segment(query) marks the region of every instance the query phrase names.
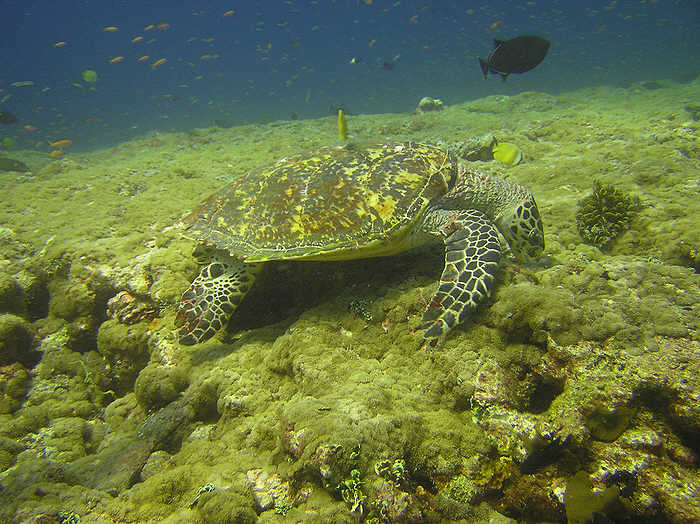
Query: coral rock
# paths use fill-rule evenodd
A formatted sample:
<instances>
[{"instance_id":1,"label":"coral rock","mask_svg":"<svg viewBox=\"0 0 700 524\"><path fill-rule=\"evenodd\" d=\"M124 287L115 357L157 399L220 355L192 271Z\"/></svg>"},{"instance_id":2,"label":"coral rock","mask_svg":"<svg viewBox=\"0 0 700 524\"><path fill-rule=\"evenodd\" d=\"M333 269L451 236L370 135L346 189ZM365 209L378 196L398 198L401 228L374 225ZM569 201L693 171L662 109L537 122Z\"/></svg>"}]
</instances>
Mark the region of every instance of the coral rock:
<instances>
[{"instance_id":1,"label":"coral rock","mask_svg":"<svg viewBox=\"0 0 700 524\"><path fill-rule=\"evenodd\" d=\"M107 301L107 314L109 318L114 319L121 323L129 325L145 320L154 318L157 314L156 308L147 305L140 302L132 295L125 291L122 291Z\"/></svg>"}]
</instances>

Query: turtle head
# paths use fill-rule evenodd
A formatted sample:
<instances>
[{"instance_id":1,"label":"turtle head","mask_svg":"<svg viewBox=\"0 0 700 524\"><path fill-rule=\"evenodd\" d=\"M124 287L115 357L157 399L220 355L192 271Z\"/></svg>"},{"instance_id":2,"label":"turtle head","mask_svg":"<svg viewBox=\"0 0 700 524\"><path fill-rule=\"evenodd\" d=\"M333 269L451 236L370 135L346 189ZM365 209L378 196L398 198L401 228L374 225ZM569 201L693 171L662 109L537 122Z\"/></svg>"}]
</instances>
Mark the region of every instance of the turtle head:
<instances>
[{"instance_id":1,"label":"turtle head","mask_svg":"<svg viewBox=\"0 0 700 524\"><path fill-rule=\"evenodd\" d=\"M499 229L508 242L513 254L522 261L529 262L539 257L544 249L544 236L542 223L536 203L532 196L528 191L526 197L515 204L496 219Z\"/></svg>"}]
</instances>

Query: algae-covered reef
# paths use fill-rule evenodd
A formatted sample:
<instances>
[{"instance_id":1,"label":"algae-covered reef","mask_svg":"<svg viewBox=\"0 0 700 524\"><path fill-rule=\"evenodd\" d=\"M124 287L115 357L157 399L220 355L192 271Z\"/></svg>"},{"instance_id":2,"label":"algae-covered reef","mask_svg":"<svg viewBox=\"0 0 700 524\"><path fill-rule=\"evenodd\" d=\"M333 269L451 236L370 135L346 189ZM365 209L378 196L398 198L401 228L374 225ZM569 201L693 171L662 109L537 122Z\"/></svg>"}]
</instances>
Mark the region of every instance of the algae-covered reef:
<instances>
[{"instance_id":1,"label":"algae-covered reef","mask_svg":"<svg viewBox=\"0 0 700 524\"><path fill-rule=\"evenodd\" d=\"M147 137L87 156L72 155L50 162L28 155L29 172L6 174L7 197L0 204L0 517L3 522L373 522L692 522L698 515L700 400L698 169L698 124L684 107L700 93L700 85L693 83L661 90L600 88L555 97L538 93L483 99L427 113L349 117L349 139L420 140L450 148L478 168L526 185L536 197L545 226L546 254L532 266L504 260L492 298L434 349L421 349L420 319L434 291L444 259L439 246L386 258L339 263L282 261L267 265L225 330L203 345L179 346L173 332L174 305L199 268L192 245L172 226L201 199L240 174L287 154L335 141L336 120L298 121ZM644 203L603 250L582 241L576 222L577 205L599 180ZM518 145L525 159L514 167L495 162L488 153L494 137Z\"/></svg>"}]
</instances>

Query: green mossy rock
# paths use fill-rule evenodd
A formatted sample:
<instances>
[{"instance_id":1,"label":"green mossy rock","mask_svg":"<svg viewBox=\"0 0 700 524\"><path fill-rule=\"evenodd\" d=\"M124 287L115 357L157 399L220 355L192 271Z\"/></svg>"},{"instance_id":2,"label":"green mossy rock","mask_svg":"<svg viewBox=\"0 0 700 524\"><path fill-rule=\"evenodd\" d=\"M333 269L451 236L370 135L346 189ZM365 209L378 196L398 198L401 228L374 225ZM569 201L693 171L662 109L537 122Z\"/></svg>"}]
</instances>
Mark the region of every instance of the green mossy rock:
<instances>
[{"instance_id":1,"label":"green mossy rock","mask_svg":"<svg viewBox=\"0 0 700 524\"><path fill-rule=\"evenodd\" d=\"M574 343L581 339L580 329L582 318L581 311L575 307L573 298L569 290L555 289L530 283L521 283L498 289L497 301L486 313L489 323L508 334L509 337L521 342L543 345L547 342L547 337L551 336L558 344L566 345Z\"/></svg>"},{"instance_id":2,"label":"green mossy rock","mask_svg":"<svg viewBox=\"0 0 700 524\"><path fill-rule=\"evenodd\" d=\"M85 445L89 432L86 421L81 418L75 417L60 417L53 421L50 427L42 429L42 435L45 448L51 451L47 453L51 459L61 463L69 463L86 455Z\"/></svg>"},{"instance_id":3,"label":"green mossy rock","mask_svg":"<svg viewBox=\"0 0 700 524\"><path fill-rule=\"evenodd\" d=\"M197 464L187 464L189 465L167 469L133 486L128 495L130 502L135 506L135 510L129 517L134 522L161 522L167 516L171 514L174 508L186 508L195 500L197 490L205 484L201 477L201 471ZM209 522L190 519L189 522ZM147 459L150 454L144 458L144 464ZM237 522L235 519L228 522Z\"/></svg>"},{"instance_id":4,"label":"green mossy rock","mask_svg":"<svg viewBox=\"0 0 700 524\"><path fill-rule=\"evenodd\" d=\"M97 307L94 293L87 286L84 282L74 282L69 280L59 279L51 282L49 288L50 292L49 313L53 316L69 321L92 316Z\"/></svg>"},{"instance_id":5,"label":"green mossy rock","mask_svg":"<svg viewBox=\"0 0 700 524\"><path fill-rule=\"evenodd\" d=\"M59 345L46 349L41 361L37 367L37 376L43 380L48 380L59 375L65 375L69 377L76 377L84 375L84 370L80 353Z\"/></svg>"},{"instance_id":6,"label":"green mossy rock","mask_svg":"<svg viewBox=\"0 0 700 524\"><path fill-rule=\"evenodd\" d=\"M107 320L101 324L97 336L97 345L98 351L109 363L114 381L114 391L121 396L131 389L140 370L146 366L150 357L147 339L147 323L139 323L131 325L122 324L114 320Z\"/></svg>"},{"instance_id":7,"label":"green mossy rock","mask_svg":"<svg viewBox=\"0 0 700 524\"><path fill-rule=\"evenodd\" d=\"M614 409L609 409L601 406L594 409L591 413L586 416L586 424L590 432L593 439L603 442L613 442L619 438L629 426L636 414L636 410L625 406L620 406Z\"/></svg>"},{"instance_id":8,"label":"green mossy rock","mask_svg":"<svg viewBox=\"0 0 700 524\"><path fill-rule=\"evenodd\" d=\"M0 437L0 472L5 470L14 464L16 455L24 450L24 446L16 441L5 437Z\"/></svg>"},{"instance_id":9,"label":"green mossy rock","mask_svg":"<svg viewBox=\"0 0 700 524\"><path fill-rule=\"evenodd\" d=\"M184 371L177 367L166 367L151 364L147 366L140 372L138 377L135 382L134 391L139 404L144 410L148 411L160 409L177 398L180 393L187 387L188 381Z\"/></svg>"},{"instance_id":10,"label":"green mossy rock","mask_svg":"<svg viewBox=\"0 0 700 524\"><path fill-rule=\"evenodd\" d=\"M13 465L14 461L14 456L8 451L0 449L0 472L4 471Z\"/></svg>"},{"instance_id":11,"label":"green mossy rock","mask_svg":"<svg viewBox=\"0 0 700 524\"><path fill-rule=\"evenodd\" d=\"M149 444L133 435L112 440L111 445L105 447L95 454L83 457L67 465L65 470L71 477L77 479L83 485L115 495L132 486L138 480L138 475L151 452L151 448Z\"/></svg>"},{"instance_id":12,"label":"green mossy rock","mask_svg":"<svg viewBox=\"0 0 700 524\"><path fill-rule=\"evenodd\" d=\"M15 279L4 273L0 273L0 313L10 313L21 316L25 316L26 310L23 291L21 287Z\"/></svg>"},{"instance_id":13,"label":"green mossy rock","mask_svg":"<svg viewBox=\"0 0 700 524\"><path fill-rule=\"evenodd\" d=\"M598 522L599 520L595 518L596 514L605 514L618 500L617 489L614 485L599 493L592 492L592 485L588 473L582 470L577 473L567 483L565 499L566 509L566 515L568 524L584 524L590 522ZM603 520L599 522L609 522L608 517Z\"/></svg>"},{"instance_id":14,"label":"green mossy rock","mask_svg":"<svg viewBox=\"0 0 700 524\"><path fill-rule=\"evenodd\" d=\"M4 394L8 397L14 399L22 399L26 393L30 382L30 377L28 371L21 369L14 373L12 377L8 379L4 386Z\"/></svg>"},{"instance_id":15,"label":"green mossy rock","mask_svg":"<svg viewBox=\"0 0 700 524\"><path fill-rule=\"evenodd\" d=\"M216 489L201 495L196 507L203 520L209 524L226 524L234 522L242 524L253 523L257 522L257 516L254 507L254 500L232 491Z\"/></svg>"},{"instance_id":16,"label":"green mossy rock","mask_svg":"<svg viewBox=\"0 0 700 524\"><path fill-rule=\"evenodd\" d=\"M125 433L136 431L139 425L143 420L145 413L139 406L136 397L133 393L129 393L111 402L105 409L104 414L104 420L111 430L116 432Z\"/></svg>"},{"instance_id":17,"label":"green mossy rock","mask_svg":"<svg viewBox=\"0 0 700 524\"><path fill-rule=\"evenodd\" d=\"M10 314L0 315L0 365L5 365L20 362L26 367L32 367L38 362L40 357L39 353L33 350L34 337L28 322L18 316Z\"/></svg>"},{"instance_id":18,"label":"green mossy rock","mask_svg":"<svg viewBox=\"0 0 700 524\"><path fill-rule=\"evenodd\" d=\"M9 377L4 381L0 381L0 413L11 413L17 410L24 402L26 393L31 383L29 373L17 363L16 368L12 372L8 373Z\"/></svg>"},{"instance_id":19,"label":"green mossy rock","mask_svg":"<svg viewBox=\"0 0 700 524\"><path fill-rule=\"evenodd\" d=\"M67 332L70 338L69 344L71 348L80 351L87 351L94 349L95 339L100 323L106 319L106 304L108 299L113 293L113 289L104 276L74 261L69 266L69 273L67 277L57 277L49 282L48 287L50 295L49 306L49 313L51 317L63 319L66 323Z\"/></svg>"},{"instance_id":20,"label":"green mossy rock","mask_svg":"<svg viewBox=\"0 0 700 524\"><path fill-rule=\"evenodd\" d=\"M188 392L188 401L194 412L197 419L205 421L217 419L219 415L217 409L217 404L219 396L218 391L221 380L216 376L207 376L191 385Z\"/></svg>"},{"instance_id":21,"label":"green mossy rock","mask_svg":"<svg viewBox=\"0 0 700 524\"><path fill-rule=\"evenodd\" d=\"M30 270L22 270L14 277L23 292L23 296L29 320L33 321L47 316L49 311L49 303L50 297L48 287L48 281L47 274L40 270L28 271Z\"/></svg>"},{"instance_id":22,"label":"green mossy rock","mask_svg":"<svg viewBox=\"0 0 700 524\"><path fill-rule=\"evenodd\" d=\"M149 456L140 473L139 477L141 481L143 481L166 470L170 469L176 466L171 454L163 450L159 450L154 452Z\"/></svg>"},{"instance_id":23,"label":"green mossy rock","mask_svg":"<svg viewBox=\"0 0 700 524\"><path fill-rule=\"evenodd\" d=\"M14 171L25 172L29 171L29 167L27 165L20 161L9 158L4 157L0 157L0 171Z\"/></svg>"}]
</instances>

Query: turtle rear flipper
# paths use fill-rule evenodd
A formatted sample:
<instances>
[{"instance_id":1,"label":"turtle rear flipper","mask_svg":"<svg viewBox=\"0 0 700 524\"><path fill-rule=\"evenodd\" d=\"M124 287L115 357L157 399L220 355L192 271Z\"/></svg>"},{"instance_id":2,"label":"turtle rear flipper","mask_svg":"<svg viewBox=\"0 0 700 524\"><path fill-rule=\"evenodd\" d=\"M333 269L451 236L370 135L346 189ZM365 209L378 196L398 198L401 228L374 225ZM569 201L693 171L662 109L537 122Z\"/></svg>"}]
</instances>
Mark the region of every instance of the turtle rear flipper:
<instances>
[{"instance_id":1,"label":"turtle rear flipper","mask_svg":"<svg viewBox=\"0 0 700 524\"><path fill-rule=\"evenodd\" d=\"M225 326L238 305L253 284L258 268L241 260L222 254L217 254L209 265L205 266L197 277L183 294L179 303L174 323L180 343L184 345L191 345L203 342L209 339L220 329Z\"/></svg>"},{"instance_id":2,"label":"turtle rear flipper","mask_svg":"<svg viewBox=\"0 0 700 524\"><path fill-rule=\"evenodd\" d=\"M439 337L464 320L469 312L473 311L484 297L488 296L496 273L500 257L501 247L497 230L487 216L476 210L468 210L455 213L442 211L443 223L440 230L445 237L445 263L438 290L432 299L423 316L424 338L433 345Z\"/></svg>"}]
</instances>

